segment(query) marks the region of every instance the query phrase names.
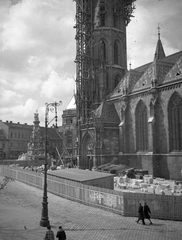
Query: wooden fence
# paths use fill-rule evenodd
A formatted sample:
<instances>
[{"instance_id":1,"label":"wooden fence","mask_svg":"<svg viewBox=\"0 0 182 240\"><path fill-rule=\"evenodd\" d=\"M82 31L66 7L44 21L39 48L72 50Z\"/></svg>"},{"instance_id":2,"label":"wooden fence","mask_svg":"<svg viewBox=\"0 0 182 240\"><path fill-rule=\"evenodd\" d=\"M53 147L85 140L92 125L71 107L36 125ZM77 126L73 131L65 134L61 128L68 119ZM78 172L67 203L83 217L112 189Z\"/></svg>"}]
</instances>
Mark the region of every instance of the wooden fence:
<instances>
[{"instance_id":1,"label":"wooden fence","mask_svg":"<svg viewBox=\"0 0 182 240\"><path fill-rule=\"evenodd\" d=\"M123 192L112 190L95 187L86 185L76 182L59 178L54 176L47 175L47 190L52 193L62 197L88 205L99 208L109 211L125 216L137 217L137 212L139 203L147 202L150 207L152 214L152 218L160 219L177 220L182 220L182 196L171 196L151 194L147 193L143 193ZM44 174L37 172L38 173L18 168L0 165L0 175L12 178L30 185L43 189L43 184Z\"/></svg>"}]
</instances>

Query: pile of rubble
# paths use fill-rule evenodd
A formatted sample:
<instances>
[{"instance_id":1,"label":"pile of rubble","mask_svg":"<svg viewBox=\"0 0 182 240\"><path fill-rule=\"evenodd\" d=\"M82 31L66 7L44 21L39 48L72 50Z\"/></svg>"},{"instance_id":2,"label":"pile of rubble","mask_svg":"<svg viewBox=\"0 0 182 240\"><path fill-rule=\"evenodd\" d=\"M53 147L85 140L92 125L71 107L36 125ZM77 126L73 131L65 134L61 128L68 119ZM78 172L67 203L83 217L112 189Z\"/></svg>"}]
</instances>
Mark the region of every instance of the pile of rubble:
<instances>
[{"instance_id":1,"label":"pile of rubble","mask_svg":"<svg viewBox=\"0 0 182 240\"><path fill-rule=\"evenodd\" d=\"M168 180L161 178L153 178L153 176L151 175L145 175L144 174L143 179L138 179L134 178L134 179L129 178L125 175L126 176L116 177L115 178L115 190L129 191L136 192L143 192L152 194L169 195L173 195L177 196L182 195L182 184L180 183L177 184L176 181L172 180Z\"/></svg>"}]
</instances>

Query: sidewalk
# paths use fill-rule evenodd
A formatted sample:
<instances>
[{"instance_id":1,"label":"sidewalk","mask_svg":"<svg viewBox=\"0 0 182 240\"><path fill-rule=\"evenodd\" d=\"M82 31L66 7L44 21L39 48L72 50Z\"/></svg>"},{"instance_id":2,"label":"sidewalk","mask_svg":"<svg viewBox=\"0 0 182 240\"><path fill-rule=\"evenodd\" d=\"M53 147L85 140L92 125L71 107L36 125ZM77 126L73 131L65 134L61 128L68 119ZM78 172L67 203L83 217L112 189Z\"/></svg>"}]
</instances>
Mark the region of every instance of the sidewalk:
<instances>
[{"instance_id":1,"label":"sidewalk","mask_svg":"<svg viewBox=\"0 0 182 240\"><path fill-rule=\"evenodd\" d=\"M138 224L135 222L135 218L124 217L99 209L87 206L61 198L52 194L48 193L49 220L55 234L60 224L66 230L67 240L119 240L123 239L132 240L142 239L147 240L164 240L169 239L182 240L182 222L158 220L153 220L153 225L146 225ZM46 229L47 228L40 227L39 224L41 218L42 204L42 190L27 185L17 181L10 181L0 193L0 240L36 240L43 239ZM3 183L3 177L0 176L0 183Z\"/></svg>"}]
</instances>

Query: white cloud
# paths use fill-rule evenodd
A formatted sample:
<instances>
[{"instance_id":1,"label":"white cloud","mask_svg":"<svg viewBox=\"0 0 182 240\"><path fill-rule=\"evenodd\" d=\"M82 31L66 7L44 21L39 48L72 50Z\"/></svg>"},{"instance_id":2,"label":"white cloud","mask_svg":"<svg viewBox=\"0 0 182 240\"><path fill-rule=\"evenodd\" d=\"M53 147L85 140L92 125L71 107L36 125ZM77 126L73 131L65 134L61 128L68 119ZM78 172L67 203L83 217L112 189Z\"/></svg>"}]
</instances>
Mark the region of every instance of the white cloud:
<instances>
[{"instance_id":1,"label":"white cloud","mask_svg":"<svg viewBox=\"0 0 182 240\"><path fill-rule=\"evenodd\" d=\"M36 111L38 108L38 104L35 100L31 99L28 99L24 104L22 103L13 104L9 106L9 107L5 105L6 106L1 107L1 112L3 116L3 121L9 120L7 121L9 121L25 123L25 122L29 124L33 124L33 115ZM8 117L10 116L13 116L13 118Z\"/></svg>"},{"instance_id":2,"label":"white cloud","mask_svg":"<svg viewBox=\"0 0 182 240\"><path fill-rule=\"evenodd\" d=\"M18 79L14 81L14 88L17 92L21 92L22 94L27 92L31 93L36 91L41 88L40 87L42 83L43 82L39 79Z\"/></svg>"},{"instance_id":3,"label":"white cloud","mask_svg":"<svg viewBox=\"0 0 182 240\"><path fill-rule=\"evenodd\" d=\"M12 114L16 117L18 117L20 114L21 112L22 118L26 118L25 119L29 117L30 119L33 118L33 113L36 112L38 105L36 101L32 99L28 99L25 103L23 106L23 104L12 107Z\"/></svg>"},{"instance_id":4,"label":"white cloud","mask_svg":"<svg viewBox=\"0 0 182 240\"><path fill-rule=\"evenodd\" d=\"M14 91L6 89L3 89L1 86L0 88L0 107L2 108L6 107L10 107L20 102L21 101L23 96L21 94L17 93Z\"/></svg>"},{"instance_id":5,"label":"white cloud","mask_svg":"<svg viewBox=\"0 0 182 240\"><path fill-rule=\"evenodd\" d=\"M42 95L40 96L54 101L57 100L68 99L67 95L73 95L74 85L74 79L67 76L67 74L61 75L60 73L60 76L57 72L53 71L52 70L47 80L42 84L42 88L40 94Z\"/></svg>"},{"instance_id":6,"label":"white cloud","mask_svg":"<svg viewBox=\"0 0 182 240\"><path fill-rule=\"evenodd\" d=\"M182 46L180 40L182 37L181 25L182 19L181 10L182 12L182 2L178 0L170 1L166 1L152 0L154 1L146 0L137 0L135 4L136 8L133 13L134 17L129 24L127 28L127 35L128 59L128 63L132 62L132 68L140 66L149 62L153 61L155 51L157 43L158 37L158 23L160 27L161 38L166 55L168 55L181 50Z\"/></svg>"},{"instance_id":7,"label":"white cloud","mask_svg":"<svg viewBox=\"0 0 182 240\"><path fill-rule=\"evenodd\" d=\"M76 32L73 28L75 15L75 3L70 0L43 0L21 0L23 1L15 0L8 1L0 1L0 61L1 91L0 96L3 107L2 118L9 120L17 119L18 116L27 122L32 123L33 115L37 107L40 112L40 119L44 120L45 102L60 99L65 103L61 106L64 108L73 95L74 81L72 77L75 71L75 65L74 61L75 57L76 45L74 38ZM23 114L17 116L16 112L22 112ZM28 113L24 108L29 108Z\"/></svg>"},{"instance_id":8,"label":"white cloud","mask_svg":"<svg viewBox=\"0 0 182 240\"><path fill-rule=\"evenodd\" d=\"M74 78L76 66L74 62L76 54L75 30L73 27L75 24L75 1L69 0L4 0L0 1L0 96L1 116L4 120L24 122L32 124L35 111L38 109L41 123L44 126L45 110L45 102L49 102L62 100L62 104L59 108L59 113L66 108L73 95L75 84ZM166 54L170 54L174 52L182 49L181 39L182 37L181 25L182 19L182 8L181 0L166 1L152 0L136 0L136 9L133 15L135 16L129 24L127 32L128 57L128 61L132 63L132 68L136 67L149 62L153 60L154 55L157 42L157 27L159 22L161 27L161 38ZM61 118L61 114L59 114L59 119Z\"/></svg>"}]
</instances>

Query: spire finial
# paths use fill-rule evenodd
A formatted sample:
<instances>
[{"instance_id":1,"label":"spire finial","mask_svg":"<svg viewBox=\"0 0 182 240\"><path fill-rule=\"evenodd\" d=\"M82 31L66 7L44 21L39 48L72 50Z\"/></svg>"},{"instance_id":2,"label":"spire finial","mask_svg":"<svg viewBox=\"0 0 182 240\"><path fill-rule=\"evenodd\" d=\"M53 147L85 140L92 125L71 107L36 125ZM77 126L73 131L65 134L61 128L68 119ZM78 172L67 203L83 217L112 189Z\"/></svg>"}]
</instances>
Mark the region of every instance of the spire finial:
<instances>
[{"instance_id":1,"label":"spire finial","mask_svg":"<svg viewBox=\"0 0 182 240\"><path fill-rule=\"evenodd\" d=\"M131 61L129 65L129 70L131 70Z\"/></svg>"},{"instance_id":2,"label":"spire finial","mask_svg":"<svg viewBox=\"0 0 182 240\"><path fill-rule=\"evenodd\" d=\"M160 29L161 29L159 25L160 25L158 22L158 28L157 26L158 32L158 39L160 39Z\"/></svg>"}]
</instances>

